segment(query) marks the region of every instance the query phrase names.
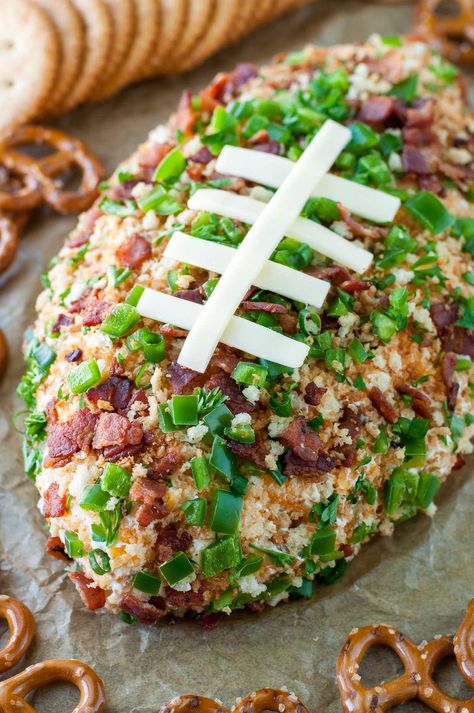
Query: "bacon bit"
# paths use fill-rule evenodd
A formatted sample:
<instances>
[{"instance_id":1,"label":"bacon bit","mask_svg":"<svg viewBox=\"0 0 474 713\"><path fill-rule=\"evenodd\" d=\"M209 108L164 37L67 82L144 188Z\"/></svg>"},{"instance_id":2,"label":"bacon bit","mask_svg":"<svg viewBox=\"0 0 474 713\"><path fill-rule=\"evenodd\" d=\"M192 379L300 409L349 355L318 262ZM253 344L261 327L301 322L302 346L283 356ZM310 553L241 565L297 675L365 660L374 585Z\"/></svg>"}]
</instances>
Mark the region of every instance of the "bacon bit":
<instances>
[{"instance_id":1,"label":"bacon bit","mask_svg":"<svg viewBox=\"0 0 474 713\"><path fill-rule=\"evenodd\" d=\"M140 477L134 482L130 492L130 496L133 501L140 501L147 505L153 505L162 500L167 491L167 485L163 481L159 482L147 477Z\"/></svg>"},{"instance_id":2,"label":"bacon bit","mask_svg":"<svg viewBox=\"0 0 474 713\"><path fill-rule=\"evenodd\" d=\"M426 146L439 142L438 136L429 128L409 127L403 127L402 134L404 144L409 144L415 146Z\"/></svg>"},{"instance_id":3,"label":"bacon bit","mask_svg":"<svg viewBox=\"0 0 474 713\"><path fill-rule=\"evenodd\" d=\"M210 151L207 146L202 146L196 153L189 157L189 160L197 163L207 165L210 161L214 159L213 155Z\"/></svg>"},{"instance_id":4,"label":"bacon bit","mask_svg":"<svg viewBox=\"0 0 474 713\"><path fill-rule=\"evenodd\" d=\"M95 299L90 299L82 312L82 322L84 326L96 326L102 323L106 313L110 309L110 304L104 301Z\"/></svg>"},{"instance_id":5,"label":"bacon bit","mask_svg":"<svg viewBox=\"0 0 474 713\"><path fill-rule=\"evenodd\" d=\"M251 63L239 63L231 73L227 76L227 80L223 89L222 96L226 96L235 97L241 87L251 79L258 76L258 67Z\"/></svg>"},{"instance_id":6,"label":"bacon bit","mask_svg":"<svg viewBox=\"0 0 474 713\"><path fill-rule=\"evenodd\" d=\"M184 90L181 96L176 113L170 118L170 125L173 130L181 130L187 138L192 134L195 121L197 117L192 108L192 92L189 90Z\"/></svg>"},{"instance_id":7,"label":"bacon bit","mask_svg":"<svg viewBox=\"0 0 474 713\"><path fill-rule=\"evenodd\" d=\"M64 314L60 314L55 321L51 327L51 332L54 334L60 332L61 328L69 326L73 323L73 319Z\"/></svg>"},{"instance_id":8,"label":"bacon bit","mask_svg":"<svg viewBox=\"0 0 474 713\"><path fill-rule=\"evenodd\" d=\"M191 536L186 530L179 536L174 525L172 525L158 532L156 543L156 559L160 562L167 561L175 552L188 550L193 541Z\"/></svg>"},{"instance_id":9,"label":"bacon bit","mask_svg":"<svg viewBox=\"0 0 474 713\"><path fill-rule=\"evenodd\" d=\"M431 317L436 327L438 335L442 343L444 351L467 355L474 359L474 332L455 325L459 315L459 311L458 306L454 303L449 303L439 302L431 304L430 312Z\"/></svg>"},{"instance_id":10,"label":"bacon bit","mask_svg":"<svg viewBox=\"0 0 474 713\"><path fill-rule=\"evenodd\" d=\"M143 438L143 430L141 424L137 422L132 423L125 417L115 413L110 413L106 412L101 414L96 425L93 438L92 447L97 450L111 446L118 446L123 447L129 445L139 445Z\"/></svg>"},{"instance_id":11,"label":"bacon bit","mask_svg":"<svg viewBox=\"0 0 474 713\"><path fill-rule=\"evenodd\" d=\"M402 167L404 171L414 173L417 175L426 175L434 173L432 167L428 165L427 159L423 152L415 147L405 145L401 154Z\"/></svg>"},{"instance_id":12,"label":"bacon bit","mask_svg":"<svg viewBox=\"0 0 474 713\"><path fill-rule=\"evenodd\" d=\"M258 614L262 613L263 611L266 607L266 602L263 600L256 600L247 603L246 608L253 613Z\"/></svg>"},{"instance_id":13,"label":"bacon bit","mask_svg":"<svg viewBox=\"0 0 474 713\"><path fill-rule=\"evenodd\" d=\"M363 103L358 113L357 118L360 121L370 124L384 123L390 118L394 111L395 99L394 97L379 95L371 96L366 100Z\"/></svg>"},{"instance_id":14,"label":"bacon bit","mask_svg":"<svg viewBox=\"0 0 474 713\"><path fill-rule=\"evenodd\" d=\"M176 338L184 338L188 335L188 331L173 326L168 324L163 324L159 329L160 333L165 337Z\"/></svg>"},{"instance_id":15,"label":"bacon bit","mask_svg":"<svg viewBox=\"0 0 474 713\"><path fill-rule=\"evenodd\" d=\"M189 177L192 181L199 182L203 182L203 176L205 168L205 164L192 164L192 163L187 166L186 170Z\"/></svg>"},{"instance_id":16,"label":"bacon bit","mask_svg":"<svg viewBox=\"0 0 474 713\"><path fill-rule=\"evenodd\" d=\"M386 238L389 229L379 226L375 226L361 223L352 217L348 209L341 203L337 203L337 206L341 214L342 219L347 225L355 236L376 239Z\"/></svg>"},{"instance_id":17,"label":"bacon bit","mask_svg":"<svg viewBox=\"0 0 474 713\"><path fill-rule=\"evenodd\" d=\"M411 406L416 413L423 418L430 419L432 414L432 408L431 399L426 394L415 388L402 384L396 387L399 394L409 396L411 399Z\"/></svg>"},{"instance_id":18,"label":"bacon bit","mask_svg":"<svg viewBox=\"0 0 474 713\"><path fill-rule=\"evenodd\" d=\"M261 129L248 139L249 146L253 146L267 142L269 138L268 132L264 129Z\"/></svg>"},{"instance_id":19,"label":"bacon bit","mask_svg":"<svg viewBox=\"0 0 474 713\"><path fill-rule=\"evenodd\" d=\"M442 363L442 377L446 393L448 410L452 412L455 408L457 396L460 389L460 384L454 380L455 369L457 360L457 355L453 352L447 352L444 357Z\"/></svg>"},{"instance_id":20,"label":"bacon bit","mask_svg":"<svg viewBox=\"0 0 474 713\"><path fill-rule=\"evenodd\" d=\"M430 99L417 99L413 101L411 107L406 108L406 125L410 127L423 127L432 124L434 116L433 110L434 104L434 100Z\"/></svg>"},{"instance_id":21,"label":"bacon bit","mask_svg":"<svg viewBox=\"0 0 474 713\"><path fill-rule=\"evenodd\" d=\"M343 553L345 557L349 557L352 556L353 552L353 547L349 544L342 544L341 546L340 544L340 549Z\"/></svg>"},{"instance_id":22,"label":"bacon bit","mask_svg":"<svg viewBox=\"0 0 474 713\"><path fill-rule=\"evenodd\" d=\"M458 319L459 313L458 305L456 303L436 302L431 304L430 309L430 316L434 323L439 335L444 328L454 325Z\"/></svg>"},{"instance_id":23,"label":"bacon bit","mask_svg":"<svg viewBox=\"0 0 474 713\"><path fill-rule=\"evenodd\" d=\"M166 454L156 462L153 464L152 468L149 468L147 473L148 477L154 480L166 479L166 477L173 473L182 462L182 458L180 452L175 448L168 448Z\"/></svg>"},{"instance_id":24,"label":"bacon bit","mask_svg":"<svg viewBox=\"0 0 474 713\"><path fill-rule=\"evenodd\" d=\"M113 186L109 188L106 195L110 198L114 200L128 200L133 198L133 189L142 181L138 178L134 180L125 181L118 185Z\"/></svg>"},{"instance_id":25,"label":"bacon bit","mask_svg":"<svg viewBox=\"0 0 474 713\"><path fill-rule=\"evenodd\" d=\"M374 407L386 421L392 424L396 422L398 418L398 410L391 404L378 387L373 387L368 391L368 395Z\"/></svg>"},{"instance_id":26,"label":"bacon bit","mask_svg":"<svg viewBox=\"0 0 474 713\"><path fill-rule=\"evenodd\" d=\"M141 504L137 510L136 516L139 526L143 527L147 527L154 521L163 519L168 514L168 510L162 502L161 504L149 505Z\"/></svg>"},{"instance_id":27,"label":"bacon bit","mask_svg":"<svg viewBox=\"0 0 474 713\"><path fill-rule=\"evenodd\" d=\"M232 372L237 365L239 361L238 357L234 353L218 352L211 357L209 368L209 372L213 372L216 370L221 370L229 374Z\"/></svg>"},{"instance_id":28,"label":"bacon bit","mask_svg":"<svg viewBox=\"0 0 474 713\"><path fill-rule=\"evenodd\" d=\"M172 393L176 395L185 393L191 391L198 383L202 377L200 373L193 370L183 367L174 361L169 366L166 371L166 376L170 383Z\"/></svg>"},{"instance_id":29,"label":"bacon bit","mask_svg":"<svg viewBox=\"0 0 474 713\"><path fill-rule=\"evenodd\" d=\"M90 610L96 610L105 607L105 592L96 586L93 581L87 577L81 572L73 572L68 574L69 579L74 583L79 594L85 606Z\"/></svg>"},{"instance_id":30,"label":"bacon bit","mask_svg":"<svg viewBox=\"0 0 474 713\"><path fill-rule=\"evenodd\" d=\"M287 313L287 308L283 305L275 303L265 302L261 302L243 301L240 306L243 311L260 311L275 314L283 314Z\"/></svg>"},{"instance_id":31,"label":"bacon bit","mask_svg":"<svg viewBox=\"0 0 474 713\"><path fill-rule=\"evenodd\" d=\"M83 353L81 349L77 348L70 351L66 353L65 357L67 361L71 363L79 361L81 358Z\"/></svg>"},{"instance_id":32,"label":"bacon bit","mask_svg":"<svg viewBox=\"0 0 474 713\"><path fill-rule=\"evenodd\" d=\"M216 628L219 624L223 616L222 612L204 612L197 615L196 619L202 628L206 631L210 631Z\"/></svg>"},{"instance_id":33,"label":"bacon bit","mask_svg":"<svg viewBox=\"0 0 474 713\"><path fill-rule=\"evenodd\" d=\"M81 246L88 242L93 232L96 221L104 214L98 207L98 205L95 205L81 215L78 228L72 238L68 240L67 247L73 248Z\"/></svg>"},{"instance_id":34,"label":"bacon bit","mask_svg":"<svg viewBox=\"0 0 474 713\"><path fill-rule=\"evenodd\" d=\"M255 411L257 406L246 400L240 391L235 381L227 374L223 372L218 372L210 377L205 386L210 390L214 388L219 388L223 395L227 396L226 405L233 414L244 412L251 413Z\"/></svg>"},{"instance_id":35,"label":"bacon bit","mask_svg":"<svg viewBox=\"0 0 474 713\"><path fill-rule=\"evenodd\" d=\"M73 560L65 553L63 544L59 537L50 537L47 542L46 547L46 553L60 560L68 562Z\"/></svg>"},{"instance_id":36,"label":"bacon bit","mask_svg":"<svg viewBox=\"0 0 474 713\"><path fill-rule=\"evenodd\" d=\"M452 468L452 472L460 470L466 463L466 459L464 457L461 453L457 453L456 460Z\"/></svg>"},{"instance_id":37,"label":"bacon bit","mask_svg":"<svg viewBox=\"0 0 474 713\"><path fill-rule=\"evenodd\" d=\"M320 451L314 461L306 461L300 458L291 450L285 456L284 474L289 477L293 476L314 477L320 477L325 473L330 473L336 465L336 460L324 451Z\"/></svg>"},{"instance_id":38,"label":"bacon bit","mask_svg":"<svg viewBox=\"0 0 474 713\"><path fill-rule=\"evenodd\" d=\"M154 602L153 604L144 602L131 594L127 594L120 603L120 607L124 612L137 619L144 624L153 624L164 616L166 609L165 602L161 598L153 597ZM161 602L163 603L162 607L160 606Z\"/></svg>"},{"instance_id":39,"label":"bacon bit","mask_svg":"<svg viewBox=\"0 0 474 713\"><path fill-rule=\"evenodd\" d=\"M365 61L369 70L369 74L376 74L382 77L392 84L397 84L404 78L405 74L403 63L401 55L394 50L387 51L387 53L380 57L369 56Z\"/></svg>"},{"instance_id":40,"label":"bacon bit","mask_svg":"<svg viewBox=\"0 0 474 713\"><path fill-rule=\"evenodd\" d=\"M308 405L316 406L320 403L322 396L326 393L327 389L323 387L318 387L312 382L307 384L305 388L305 393L304 400Z\"/></svg>"},{"instance_id":41,"label":"bacon bit","mask_svg":"<svg viewBox=\"0 0 474 713\"><path fill-rule=\"evenodd\" d=\"M188 608L194 606L198 606L204 604L204 593L201 591L196 592L192 590L185 592L181 592L168 586L165 586L165 590L168 603L174 608Z\"/></svg>"},{"instance_id":42,"label":"bacon bit","mask_svg":"<svg viewBox=\"0 0 474 713\"><path fill-rule=\"evenodd\" d=\"M194 288L196 289L180 290L176 291L174 294L175 297L182 299L199 304L203 304L203 297L202 293L201 288Z\"/></svg>"},{"instance_id":43,"label":"bacon bit","mask_svg":"<svg viewBox=\"0 0 474 713\"><path fill-rule=\"evenodd\" d=\"M45 518L58 517L62 517L66 511L66 505L67 499L66 495L60 496L59 493L59 484L53 481L46 491L43 497L43 514Z\"/></svg>"},{"instance_id":44,"label":"bacon bit","mask_svg":"<svg viewBox=\"0 0 474 713\"><path fill-rule=\"evenodd\" d=\"M324 444L316 432L310 429L303 416L297 416L282 433L280 437L284 444L292 450L298 458L306 462L314 462L322 449Z\"/></svg>"},{"instance_id":45,"label":"bacon bit","mask_svg":"<svg viewBox=\"0 0 474 713\"><path fill-rule=\"evenodd\" d=\"M133 394L130 400L125 408L128 410L132 408L135 403L141 403L147 406L145 409L140 409L140 415L149 415L149 403L147 394L144 389L137 389Z\"/></svg>"},{"instance_id":46,"label":"bacon bit","mask_svg":"<svg viewBox=\"0 0 474 713\"><path fill-rule=\"evenodd\" d=\"M51 424L57 423L58 419L57 407L58 399L55 397L48 401L45 408L48 424L49 425L53 425Z\"/></svg>"},{"instance_id":47,"label":"bacon bit","mask_svg":"<svg viewBox=\"0 0 474 713\"><path fill-rule=\"evenodd\" d=\"M171 144L165 143L157 144L148 145L145 150L140 153L138 157L138 164L140 168L151 169L150 177L163 158L168 154L173 147Z\"/></svg>"},{"instance_id":48,"label":"bacon bit","mask_svg":"<svg viewBox=\"0 0 474 713\"><path fill-rule=\"evenodd\" d=\"M116 257L118 262L121 267L127 267L131 269L139 269L146 260L150 259L152 252L150 243L142 236L136 233L135 233L130 236L119 246L115 252Z\"/></svg>"},{"instance_id":49,"label":"bacon bit","mask_svg":"<svg viewBox=\"0 0 474 713\"><path fill-rule=\"evenodd\" d=\"M472 181L474 178L474 172L466 166L453 165L448 163L441 162L439 166L439 171L449 178L455 181Z\"/></svg>"},{"instance_id":50,"label":"bacon bit","mask_svg":"<svg viewBox=\"0 0 474 713\"><path fill-rule=\"evenodd\" d=\"M348 282L351 280L351 276L349 272L346 268L339 265L331 265L323 267L324 266L311 267L306 270L306 273L317 278L331 282L332 286L340 287L344 282Z\"/></svg>"},{"instance_id":51,"label":"bacon bit","mask_svg":"<svg viewBox=\"0 0 474 713\"><path fill-rule=\"evenodd\" d=\"M298 330L298 321L295 315L286 314L282 314L279 321L279 325L283 330L287 334L295 334Z\"/></svg>"},{"instance_id":52,"label":"bacon bit","mask_svg":"<svg viewBox=\"0 0 474 713\"><path fill-rule=\"evenodd\" d=\"M64 464L71 458L73 454L81 450L87 450L91 443L93 437L97 416L86 408L82 408L77 411L70 420L64 423L54 423L48 427L47 445L48 451L44 461L45 467L54 467L60 464Z\"/></svg>"},{"instance_id":53,"label":"bacon bit","mask_svg":"<svg viewBox=\"0 0 474 713\"><path fill-rule=\"evenodd\" d=\"M232 453L240 458L247 459L254 463L260 470L266 470L265 456L269 454L269 448L268 439L260 431L256 435L256 441L252 444L244 444L228 439L227 444Z\"/></svg>"},{"instance_id":54,"label":"bacon bit","mask_svg":"<svg viewBox=\"0 0 474 713\"><path fill-rule=\"evenodd\" d=\"M445 195L445 189L435 173L431 174L425 175L418 175L418 184L421 190L428 191L433 193L437 195Z\"/></svg>"},{"instance_id":55,"label":"bacon bit","mask_svg":"<svg viewBox=\"0 0 474 713\"><path fill-rule=\"evenodd\" d=\"M257 144L253 146L254 150L275 155L280 155L280 143L274 140L269 140L269 141Z\"/></svg>"},{"instance_id":56,"label":"bacon bit","mask_svg":"<svg viewBox=\"0 0 474 713\"><path fill-rule=\"evenodd\" d=\"M350 294L354 294L360 292L369 290L371 287L371 283L367 281L361 280L346 280L341 285L341 289L346 292Z\"/></svg>"},{"instance_id":57,"label":"bacon bit","mask_svg":"<svg viewBox=\"0 0 474 713\"><path fill-rule=\"evenodd\" d=\"M87 306L90 298L93 292L89 289L84 294L82 297L76 300L69 305L69 312L73 314L77 313L81 313Z\"/></svg>"},{"instance_id":58,"label":"bacon bit","mask_svg":"<svg viewBox=\"0 0 474 713\"><path fill-rule=\"evenodd\" d=\"M109 404L114 411L128 407L133 389L133 382L126 377L112 376L105 381L97 386L90 388L86 393L86 398L98 408L104 408L104 406L99 406L99 401L105 404Z\"/></svg>"},{"instance_id":59,"label":"bacon bit","mask_svg":"<svg viewBox=\"0 0 474 713\"><path fill-rule=\"evenodd\" d=\"M353 442L338 446L337 450L343 455L343 459L341 461L341 466L346 467L351 467L354 463L357 449L356 444L356 440L359 434L361 426L361 421L360 414L351 409L349 406L345 406L342 416L339 422L339 429L346 429Z\"/></svg>"}]
</instances>

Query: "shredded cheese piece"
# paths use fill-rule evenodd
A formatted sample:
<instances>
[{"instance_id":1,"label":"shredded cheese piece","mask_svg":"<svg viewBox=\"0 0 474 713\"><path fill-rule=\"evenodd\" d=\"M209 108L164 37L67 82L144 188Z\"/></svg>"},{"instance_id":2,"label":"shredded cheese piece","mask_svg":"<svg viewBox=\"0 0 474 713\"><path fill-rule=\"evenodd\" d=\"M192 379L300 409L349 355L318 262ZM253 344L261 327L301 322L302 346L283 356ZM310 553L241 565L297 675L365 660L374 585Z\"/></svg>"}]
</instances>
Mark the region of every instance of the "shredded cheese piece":
<instances>
[{"instance_id":1,"label":"shredded cheese piece","mask_svg":"<svg viewBox=\"0 0 474 713\"><path fill-rule=\"evenodd\" d=\"M380 223L391 222L395 216L401 204L400 199L383 192L329 173L322 177L313 190L311 195L319 197L325 197L344 204L350 211L366 219ZM223 148L216 162L216 170L221 174L239 177L275 188L280 187L292 169L295 163L286 158L249 149L227 145Z\"/></svg>"},{"instance_id":2,"label":"shredded cheese piece","mask_svg":"<svg viewBox=\"0 0 474 713\"><path fill-rule=\"evenodd\" d=\"M178 359L178 364L204 373L217 345L246 292L253 283L276 247L298 216L315 185L321 180L351 137L349 129L331 120L327 120L313 139L269 202L258 217L234 255L230 263L190 331ZM267 330L266 334L270 334L272 330Z\"/></svg>"},{"instance_id":3,"label":"shredded cheese piece","mask_svg":"<svg viewBox=\"0 0 474 713\"><path fill-rule=\"evenodd\" d=\"M356 245L320 224L305 218L298 217L286 231L286 235L300 242L304 242L321 254L357 272L362 273L366 271L374 259L372 253ZM231 192L217 189L201 189L194 194L188 202L188 207L193 210L200 210L212 212L249 224L254 224L265 208L265 203L246 196L242 196ZM272 289L281 293L281 284L278 289Z\"/></svg>"},{"instance_id":4,"label":"shredded cheese piece","mask_svg":"<svg viewBox=\"0 0 474 713\"><path fill-rule=\"evenodd\" d=\"M255 285L261 289L272 291L286 297L318 308L322 306L329 290L330 283L308 275L275 262L267 261L262 270L255 280ZM187 263L197 267L215 272L222 275L230 263L235 252L233 248L194 237L177 230L172 236L164 252L165 258ZM202 190L197 193L207 192Z\"/></svg>"},{"instance_id":5,"label":"shredded cheese piece","mask_svg":"<svg viewBox=\"0 0 474 713\"><path fill-rule=\"evenodd\" d=\"M233 315L222 335L221 341L229 346L252 354L257 357L277 362L291 368L298 368L303 364L309 350L307 345L245 319ZM137 304L137 309L141 316L165 323L170 323L182 329L190 330L204 311L205 307L201 305L150 289L146 287Z\"/></svg>"}]
</instances>

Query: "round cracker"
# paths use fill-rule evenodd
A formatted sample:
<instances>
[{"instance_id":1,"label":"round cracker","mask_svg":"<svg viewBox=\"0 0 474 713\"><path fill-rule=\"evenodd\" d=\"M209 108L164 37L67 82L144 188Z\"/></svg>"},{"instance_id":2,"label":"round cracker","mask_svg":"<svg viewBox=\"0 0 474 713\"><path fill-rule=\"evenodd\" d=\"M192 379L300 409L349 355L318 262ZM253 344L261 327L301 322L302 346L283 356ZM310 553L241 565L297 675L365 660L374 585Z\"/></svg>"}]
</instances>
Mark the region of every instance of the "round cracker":
<instances>
[{"instance_id":1,"label":"round cracker","mask_svg":"<svg viewBox=\"0 0 474 713\"><path fill-rule=\"evenodd\" d=\"M89 101L98 101L108 95L107 88L110 83L114 82L117 75L126 60L135 34L136 24L136 12L135 5L133 0L105 0L109 8L112 18L114 30L111 51L106 68L102 76L98 78L98 84L94 87L86 99Z\"/></svg>"},{"instance_id":2,"label":"round cracker","mask_svg":"<svg viewBox=\"0 0 474 713\"><path fill-rule=\"evenodd\" d=\"M163 60L159 70L162 74L168 74L176 72L176 64L183 60L197 46L204 35L208 26L212 20L212 16L216 0L188 0L187 14L179 40Z\"/></svg>"},{"instance_id":3,"label":"round cracker","mask_svg":"<svg viewBox=\"0 0 474 713\"><path fill-rule=\"evenodd\" d=\"M136 20L136 27L134 37L126 58L116 75L103 89L102 97L110 96L142 76L143 69L147 66L151 55L155 52L156 46L159 40L160 28L160 7L159 0L134 0Z\"/></svg>"},{"instance_id":4,"label":"round cracker","mask_svg":"<svg viewBox=\"0 0 474 713\"><path fill-rule=\"evenodd\" d=\"M83 102L98 81L107 64L112 44L112 33L113 29L112 18L105 0L73 0L74 5L79 12L84 23L86 34L86 50L81 72L75 85L69 95L62 104L61 111L65 111L74 107Z\"/></svg>"},{"instance_id":5,"label":"round cracker","mask_svg":"<svg viewBox=\"0 0 474 713\"><path fill-rule=\"evenodd\" d=\"M45 11L30 0L0 0L0 135L4 134L15 125L33 118L47 107L51 90L55 82L60 60L60 45L55 26Z\"/></svg>"},{"instance_id":6,"label":"round cracker","mask_svg":"<svg viewBox=\"0 0 474 713\"><path fill-rule=\"evenodd\" d=\"M232 38L233 29L237 20L240 10L240 4L241 0L218 0L217 4L215 8L212 20L207 30L197 46L176 66L176 71L185 71L194 67L202 63L210 56L229 43Z\"/></svg>"},{"instance_id":7,"label":"round cracker","mask_svg":"<svg viewBox=\"0 0 474 713\"><path fill-rule=\"evenodd\" d=\"M81 17L71 0L34 0L39 6L45 10L58 30L61 53L61 59L58 74L55 85L49 100L49 113L55 113L55 108L59 106L72 87L80 72L85 46L85 32Z\"/></svg>"},{"instance_id":8,"label":"round cracker","mask_svg":"<svg viewBox=\"0 0 474 713\"><path fill-rule=\"evenodd\" d=\"M188 10L188 6L189 0L157 0L160 6L160 32L158 41L154 52L136 79L145 79L155 76L160 73L161 66L166 60L170 52L172 52L175 45L179 43L184 26Z\"/></svg>"}]
</instances>

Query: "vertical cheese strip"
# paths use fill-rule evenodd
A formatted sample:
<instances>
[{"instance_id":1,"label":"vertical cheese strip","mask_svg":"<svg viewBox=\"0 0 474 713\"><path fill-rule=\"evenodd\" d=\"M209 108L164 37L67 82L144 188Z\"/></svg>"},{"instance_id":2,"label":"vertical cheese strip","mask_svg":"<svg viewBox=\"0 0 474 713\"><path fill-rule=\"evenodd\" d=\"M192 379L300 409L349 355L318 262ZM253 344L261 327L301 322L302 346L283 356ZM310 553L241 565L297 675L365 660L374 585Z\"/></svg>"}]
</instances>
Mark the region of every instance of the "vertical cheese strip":
<instances>
[{"instance_id":1,"label":"vertical cheese strip","mask_svg":"<svg viewBox=\"0 0 474 713\"><path fill-rule=\"evenodd\" d=\"M327 120L296 163L287 177L255 222L239 247L188 335L177 362L198 372L204 372L221 337L246 292L260 272L289 227L296 219L314 187L328 170L350 139L351 135L349 129L331 120Z\"/></svg>"},{"instance_id":2,"label":"vertical cheese strip","mask_svg":"<svg viewBox=\"0 0 474 713\"><path fill-rule=\"evenodd\" d=\"M330 286L329 282L324 281L268 260L254 282L257 287L277 293L290 299L309 304L315 307L321 307L327 295ZM223 274L230 263L235 253L235 249L230 247L197 238L176 230L172 236L164 252L164 257L193 265L200 268Z\"/></svg>"},{"instance_id":3,"label":"vertical cheese strip","mask_svg":"<svg viewBox=\"0 0 474 713\"><path fill-rule=\"evenodd\" d=\"M277 362L291 368L298 368L303 364L309 350L308 346L303 343L245 319L233 316L222 335L221 341L229 346L252 354L257 357ZM147 288L146 287L137 305L137 310L142 316L158 321L172 324L183 329L190 330L204 309L202 305L191 302Z\"/></svg>"},{"instance_id":4,"label":"vertical cheese strip","mask_svg":"<svg viewBox=\"0 0 474 713\"><path fill-rule=\"evenodd\" d=\"M371 264L373 259L372 253L358 246L318 223L298 216L286 232L287 236L307 244L321 254L359 273L365 272ZM217 189L200 189L188 200L188 207L194 210L199 210L211 212L253 225L264 208L265 204L249 197Z\"/></svg>"},{"instance_id":5,"label":"vertical cheese strip","mask_svg":"<svg viewBox=\"0 0 474 713\"><path fill-rule=\"evenodd\" d=\"M344 204L350 211L366 219L379 223L391 222L395 216L401 204L400 199L383 192L332 174L325 174L312 191L312 195L318 197L325 197ZM240 147L225 146L218 157L216 164L216 169L219 173L243 178L257 183L276 188L281 185L290 172L294 163L286 158Z\"/></svg>"}]
</instances>

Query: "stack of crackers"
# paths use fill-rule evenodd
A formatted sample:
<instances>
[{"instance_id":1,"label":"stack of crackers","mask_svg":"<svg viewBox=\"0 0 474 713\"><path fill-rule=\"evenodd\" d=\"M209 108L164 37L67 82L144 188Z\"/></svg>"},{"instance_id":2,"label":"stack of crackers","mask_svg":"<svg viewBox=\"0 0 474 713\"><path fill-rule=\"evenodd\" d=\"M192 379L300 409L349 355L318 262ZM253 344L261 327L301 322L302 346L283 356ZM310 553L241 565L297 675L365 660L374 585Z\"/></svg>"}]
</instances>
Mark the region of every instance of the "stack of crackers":
<instances>
[{"instance_id":1,"label":"stack of crackers","mask_svg":"<svg viewBox=\"0 0 474 713\"><path fill-rule=\"evenodd\" d=\"M306 4L312 0L0 0L0 135L19 123L63 113L82 103L98 101L112 95L128 84L151 77L185 71L196 66L218 50L284 13Z\"/></svg>"}]
</instances>

